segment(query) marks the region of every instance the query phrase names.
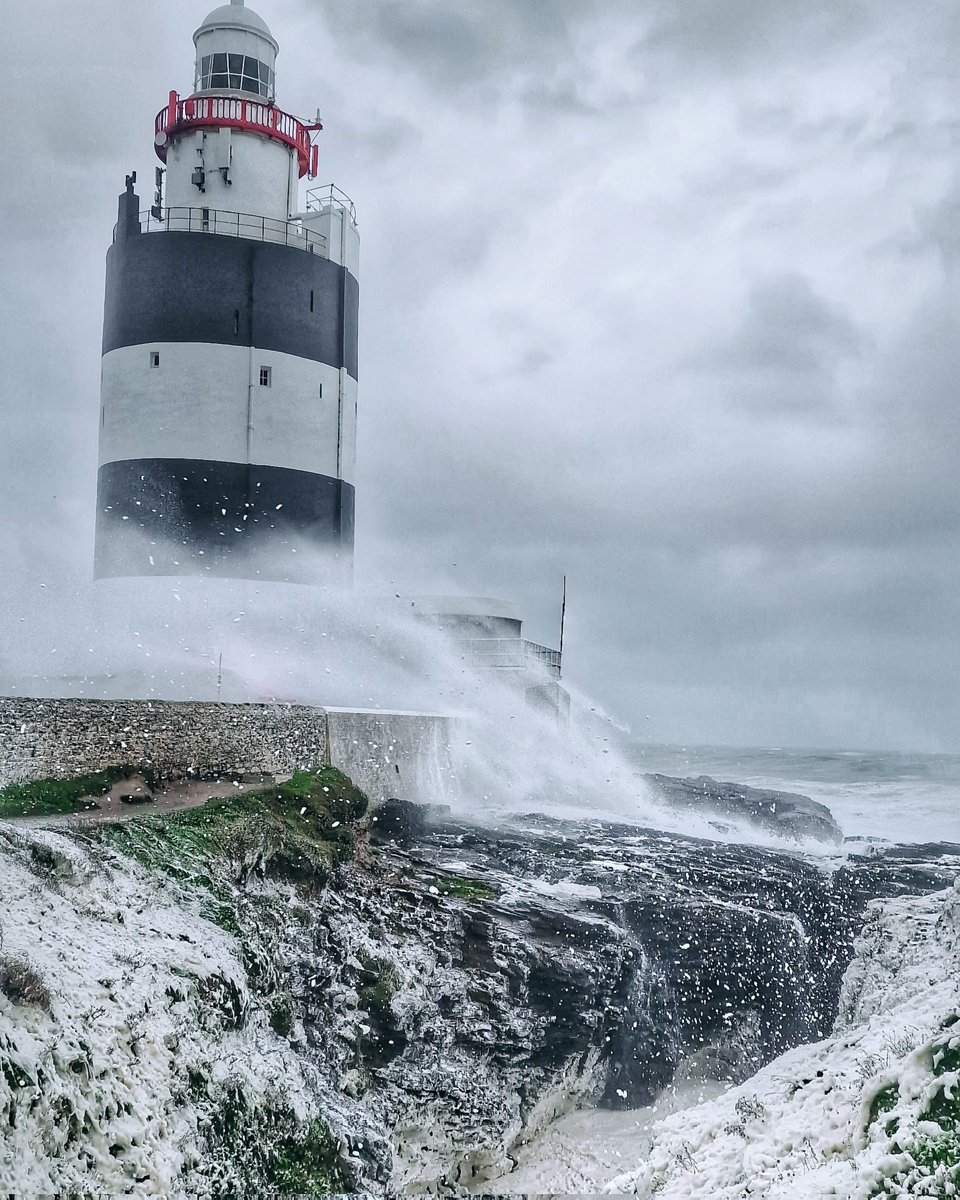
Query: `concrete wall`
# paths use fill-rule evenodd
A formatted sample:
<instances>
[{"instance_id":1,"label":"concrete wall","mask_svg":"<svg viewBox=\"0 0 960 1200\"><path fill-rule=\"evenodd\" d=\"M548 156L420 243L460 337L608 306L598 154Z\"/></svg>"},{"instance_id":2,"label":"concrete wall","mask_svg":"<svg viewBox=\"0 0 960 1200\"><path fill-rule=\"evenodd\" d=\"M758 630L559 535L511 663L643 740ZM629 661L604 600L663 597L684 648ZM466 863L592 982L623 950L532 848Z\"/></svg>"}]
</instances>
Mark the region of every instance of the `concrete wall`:
<instances>
[{"instance_id":1,"label":"concrete wall","mask_svg":"<svg viewBox=\"0 0 960 1200\"><path fill-rule=\"evenodd\" d=\"M327 708L328 761L346 774L374 800L395 798L431 804L446 803L455 798L456 792L451 756L452 718L437 714Z\"/></svg>"},{"instance_id":2,"label":"concrete wall","mask_svg":"<svg viewBox=\"0 0 960 1200\"><path fill-rule=\"evenodd\" d=\"M448 801L453 788L450 761L451 719L439 715L330 709L302 706L216 704L204 702L104 701L57 699L0 698L0 787L41 778L91 773L114 765L130 765L170 775L261 772L282 775L303 767L329 763L346 772L375 801L390 797L436 803Z\"/></svg>"}]
</instances>

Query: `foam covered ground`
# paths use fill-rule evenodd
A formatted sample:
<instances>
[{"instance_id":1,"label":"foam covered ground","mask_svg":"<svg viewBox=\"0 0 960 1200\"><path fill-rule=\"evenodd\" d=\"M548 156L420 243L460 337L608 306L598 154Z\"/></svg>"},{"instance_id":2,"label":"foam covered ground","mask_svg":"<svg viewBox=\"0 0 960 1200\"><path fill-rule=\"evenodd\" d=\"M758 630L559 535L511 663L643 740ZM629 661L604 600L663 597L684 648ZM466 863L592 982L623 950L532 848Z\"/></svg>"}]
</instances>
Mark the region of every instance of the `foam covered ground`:
<instances>
[{"instance_id":1,"label":"foam covered ground","mask_svg":"<svg viewBox=\"0 0 960 1200\"><path fill-rule=\"evenodd\" d=\"M300 1062L285 1040L274 1033L265 1015L252 1010L246 974L237 956L238 940L163 886L163 878L125 862L115 865L56 832L33 832L26 838L4 827L0 897L0 968L25 964L36 980L30 1003L15 1004L0 988L0 1193L22 1196L99 1194L174 1195L222 1194L238 1156L211 1152L212 1142L228 1140L232 1105L263 1110L265 1117L280 1104L293 1122L313 1117ZM275 1086L282 1080L282 1102Z\"/></svg>"},{"instance_id":2,"label":"foam covered ground","mask_svg":"<svg viewBox=\"0 0 960 1200\"><path fill-rule=\"evenodd\" d=\"M605 1193L659 1198L737 1200L758 1195L772 1200L810 1200L824 1195L863 1200L873 1196L951 1196L960 1194L960 972L960 896L955 889L930 896L873 902L845 979L838 1022L830 1039L796 1048L776 1059L744 1084L707 1103L671 1116L652 1127L649 1148L638 1146L638 1163L604 1186Z\"/></svg>"}]
</instances>

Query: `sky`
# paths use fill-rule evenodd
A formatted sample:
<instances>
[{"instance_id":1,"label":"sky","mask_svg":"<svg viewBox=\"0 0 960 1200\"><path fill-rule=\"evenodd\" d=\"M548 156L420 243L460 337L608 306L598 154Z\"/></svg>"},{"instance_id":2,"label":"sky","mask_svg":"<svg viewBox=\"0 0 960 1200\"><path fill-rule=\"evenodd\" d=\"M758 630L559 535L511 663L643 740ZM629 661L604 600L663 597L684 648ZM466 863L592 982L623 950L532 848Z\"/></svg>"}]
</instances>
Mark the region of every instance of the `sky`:
<instances>
[{"instance_id":1,"label":"sky","mask_svg":"<svg viewBox=\"0 0 960 1200\"><path fill-rule=\"evenodd\" d=\"M362 241L357 576L362 588L504 596L520 603L530 638L556 645L562 575L568 576L565 677L643 739L700 743L960 750L960 340L957 336L960 250L960 11L953 0L803 0L261 0L255 6L279 39L278 104L303 116L322 110L320 182L334 181L356 201ZM0 639L28 639L37 598L91 588L104 258L126 172L136 169L151 191L153 119L172 87L187 95L193 83L192 33L208 9L194 0L3 3L0 226L2 390Z\"/></svg>"}]
</instances>

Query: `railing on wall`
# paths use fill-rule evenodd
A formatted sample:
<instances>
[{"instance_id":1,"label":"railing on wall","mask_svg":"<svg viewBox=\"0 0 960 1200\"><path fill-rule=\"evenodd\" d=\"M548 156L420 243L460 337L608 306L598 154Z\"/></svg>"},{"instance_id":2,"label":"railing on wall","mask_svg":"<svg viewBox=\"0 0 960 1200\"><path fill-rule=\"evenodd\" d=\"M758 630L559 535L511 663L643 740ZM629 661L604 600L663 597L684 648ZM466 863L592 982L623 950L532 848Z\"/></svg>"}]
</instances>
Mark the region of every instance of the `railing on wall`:
<instances>
[{"instance_id":1,"label":"railing on wall","mask_svg":"<svg viewBox=\"0 0 960 1200\"><path fill-rule=\"evenodd\" d=\"M141 233L170 232L208 233L214 235L235 237L290 246L327 257L327 241L325 237L295 222L204 207L172 207L159 210L145 210L139 214ZM114 242L118 234L114 226ZM160 218L154 214L160 210Z\"/></svg>"},{"instance_id":2,"label":"railing on wall","mask_svg":"<svg viewBox=\"0 0 960 1200\"><path fill-rule=\"evenodd\" d=\"M458 644L482 667L506 670L540 670L559 679L561 664L561 655L559 651L519 638L467 638L458 640Z\"/></svg>"},{"instance_id":3,"label":"railing on wall","mask_svg":"<svg viewBox=\"0 0 960 1200\"><path fill-rule=\"evenodd\" d=\"M306 194L306 207L308 212L321 212L327 208L340 208L346 210L352 222L356 225L356 206L349 196L334 184L330 184L316 187L309 189Z\"/></svg>"}]
</instances>

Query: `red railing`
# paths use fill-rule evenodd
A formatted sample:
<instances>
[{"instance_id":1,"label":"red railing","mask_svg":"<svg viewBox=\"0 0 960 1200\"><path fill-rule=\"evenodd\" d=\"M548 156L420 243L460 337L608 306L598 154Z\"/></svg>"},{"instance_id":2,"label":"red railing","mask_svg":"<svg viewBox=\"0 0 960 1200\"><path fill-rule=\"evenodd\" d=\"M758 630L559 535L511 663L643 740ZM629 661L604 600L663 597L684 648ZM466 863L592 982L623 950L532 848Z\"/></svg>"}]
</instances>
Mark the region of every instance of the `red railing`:
<instances>
[{"instance_id":1,"label":"red railing","mask_svg":"<svg viewBox=\"0 0 960 1200\"><path fill-rule=\"evenodd\" d=\"M298 155L300 176L315 177L317 164L316 147L312 145L311 133L322 126L307 125L272 105L258 100L207 96L181 100L172 92L169 103L157 116L155 122L155 146L158 157L165 163L169 139L185 129L229 127L253 132L270 137L291 147Z\"/></svg>"}]
</instances>

